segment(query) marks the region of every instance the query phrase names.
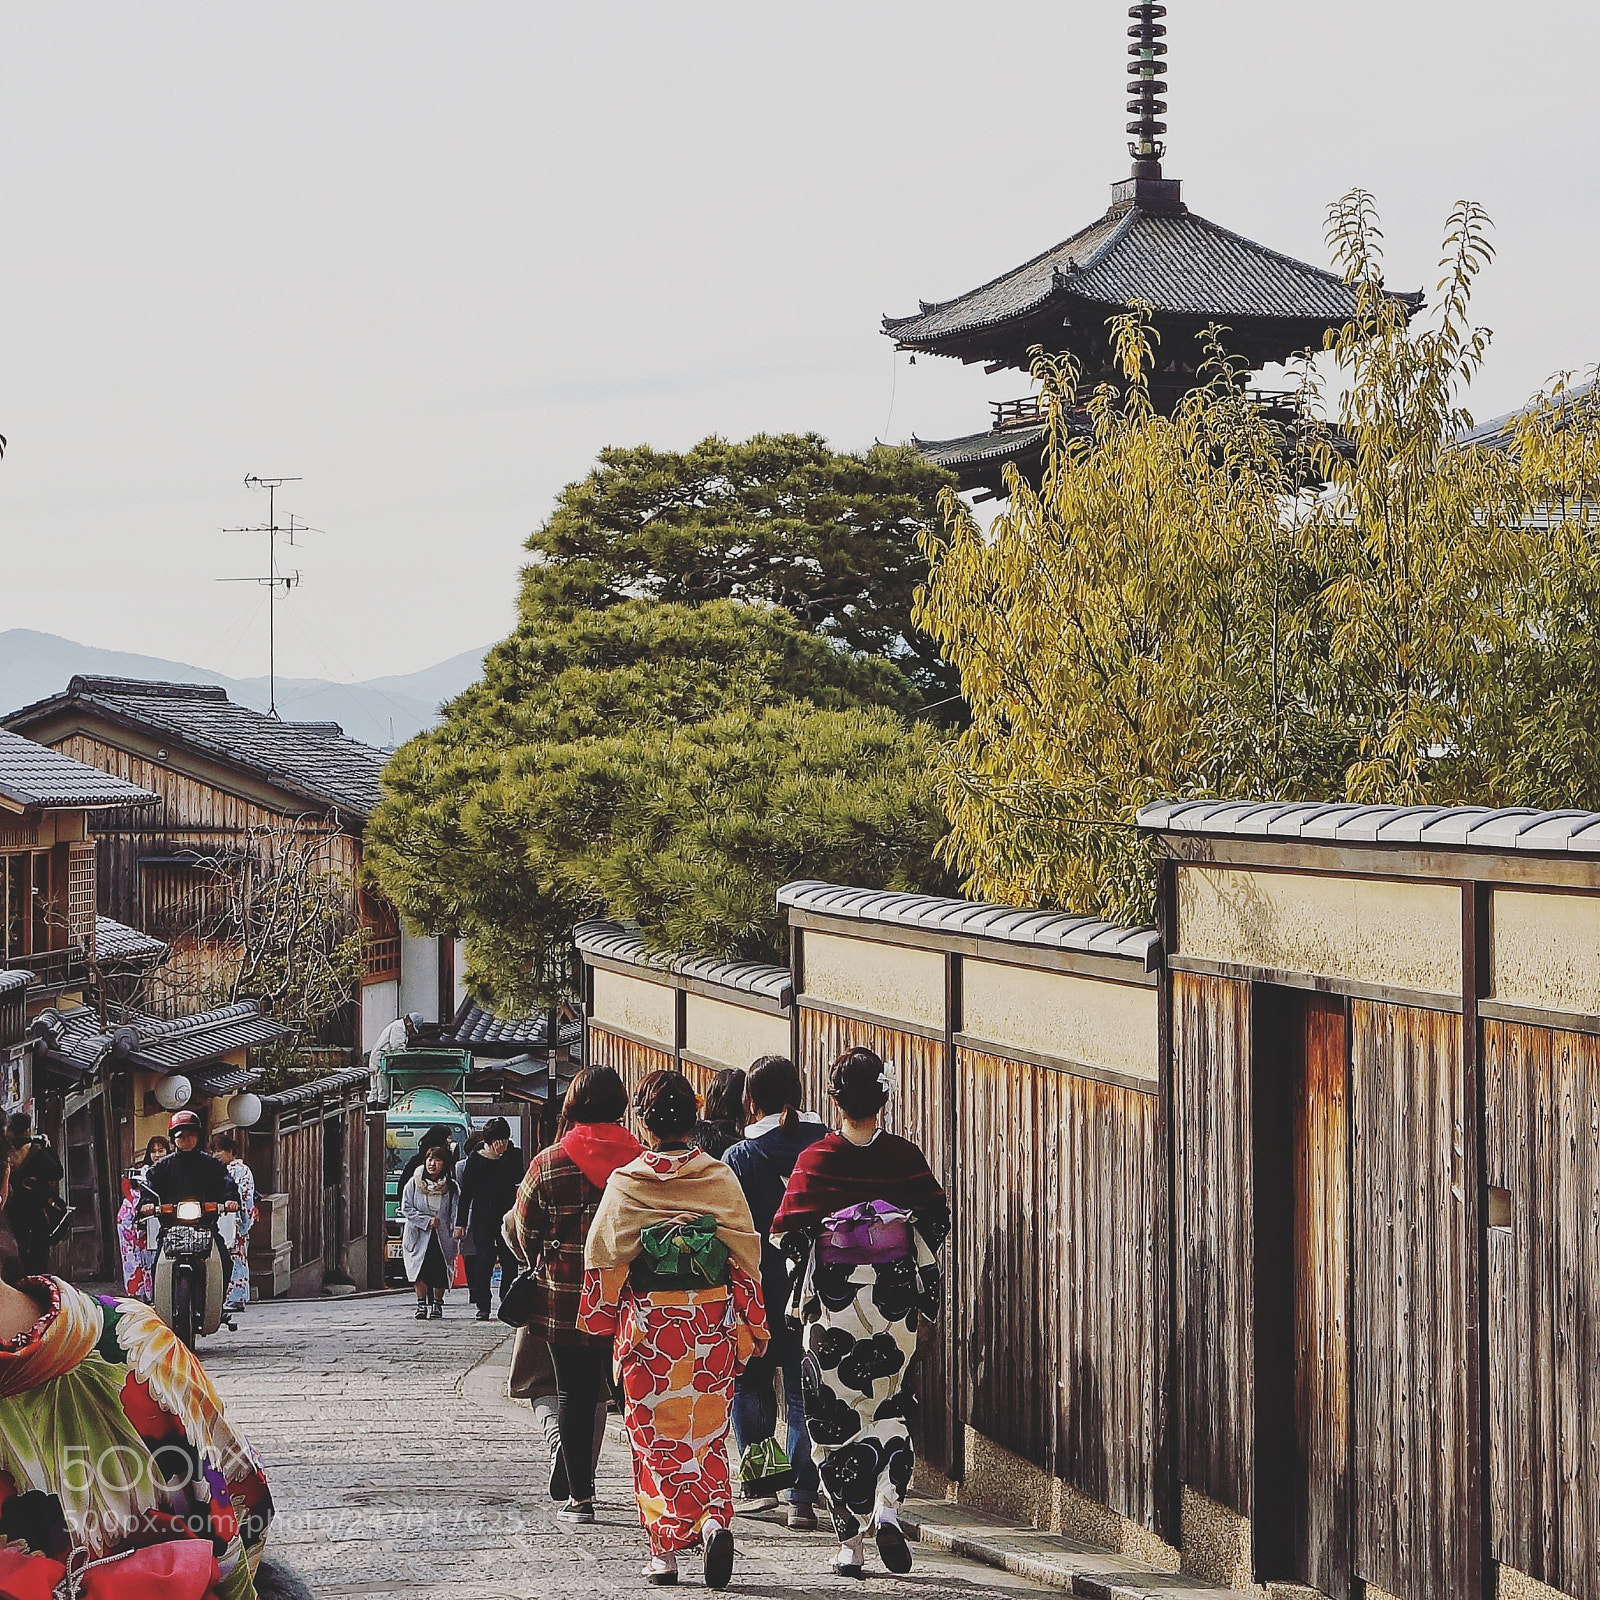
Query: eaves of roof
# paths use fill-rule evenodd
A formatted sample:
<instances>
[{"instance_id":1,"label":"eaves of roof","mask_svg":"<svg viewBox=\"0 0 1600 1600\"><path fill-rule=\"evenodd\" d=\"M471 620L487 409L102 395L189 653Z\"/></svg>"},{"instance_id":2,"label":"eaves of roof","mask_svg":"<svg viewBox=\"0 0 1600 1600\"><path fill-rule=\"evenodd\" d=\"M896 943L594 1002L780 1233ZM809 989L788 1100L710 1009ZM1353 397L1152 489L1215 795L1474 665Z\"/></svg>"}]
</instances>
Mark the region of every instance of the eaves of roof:
<instances>
[{"instance_id":1,"label":"eaves of roof","mask_svg":"<svg viewBox=\"0 0 1600 1600\"><path fill-rule=\"evenodd\" d=\"M8 729L0 726L0 796L23 809L104 809L157 804L159 796Z\"/></svg>"},{"instance_id":2,"label":"eaves of roof","mask_svg":"<svg viewBox=\"0 0 1600 1600\"><path fill-rule=\"evenodd\" d=\"M358 1087L370 1087L371 1075L367 1068L353 1068L262 1097L263 1106L269 1110L278 1110L343 1095Z\"/></svg>"},{"instance_id":3,"label":"eaves of roof","mask_svg":"<svg viewBox=\"0 0 1600 1600\"><path fill-rule=\"evenodd\" d=\"M381 799L380 775L386 756L336 731L337 724L280 723L232 702L220 688L213 694L108 694L91 688L71 687L66 691L6 715L5 727L30 726L59 713L80 709L116 727L144 733L190 749L224 767L232 767L299 801L321 808L336 807L365 822ZM308 752L313 767L320 756L328 770L348 765L346 781L319 781L261 757L245 744L173 715L161 716L156 708L168 703L219 705L266 725L275 738L320 740L326 749ZM144 685L157 691L204 690L212 686Z\"/></svg>"}]
</instances>

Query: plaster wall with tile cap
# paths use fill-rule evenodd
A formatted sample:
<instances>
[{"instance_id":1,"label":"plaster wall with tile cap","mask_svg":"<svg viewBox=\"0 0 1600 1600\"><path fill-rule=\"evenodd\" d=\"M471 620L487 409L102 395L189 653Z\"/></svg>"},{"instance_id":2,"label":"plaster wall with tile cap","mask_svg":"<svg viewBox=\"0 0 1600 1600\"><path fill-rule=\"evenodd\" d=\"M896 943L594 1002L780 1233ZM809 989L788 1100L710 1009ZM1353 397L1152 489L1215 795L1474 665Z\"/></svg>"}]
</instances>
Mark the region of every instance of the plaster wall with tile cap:
<instances>
[{"instance_id":1,"label":"plaster wall with tile cap","mask_svg":"<svg viewBox=\"0 0 1600 1600\"><path fill-rule=\"evenodd\" d=\"M1256 1582L1312 1581L1316 1590L1414 1597L1600 1593L1600 1382L1590 1331L1600 1324L1600 1118L1600 812L1169 800L1140 812L1162 858L1160 902L1171 993L1177 1467L1186 1500L1213 1507L1207 1527L1237 1519ZM1197 1572L1223 1547L1184 1539L1186 1559ZM1238 1584L1236 1556L1205 1575Z\"/></svg>"},{"instance_id":2,"label":"plaster wall with tile cap","mask_svg":"<svg viewBox=\"0 0 1600 1600\"><path fill-rule=\"evenodd\" d=\"M798 1062L814 1103L825 1106L828 1065L842 1049L866 1043L890 1063L895 1086L885 1122L921 1146L951 1197L955 1228L947 1251L948 1313L941 1341L919 1359L918 1467L975 1509L1023 1514L1047 1527L1094 1505L1097 1533L1121 1549L1156 1547L1175 1521L1162 1465L1166 1231L1159 1120L1161 1037L1158 942L1154 932L1061 913L804 881L778 891L790 925Z\"/></svg>"}]
</instances>

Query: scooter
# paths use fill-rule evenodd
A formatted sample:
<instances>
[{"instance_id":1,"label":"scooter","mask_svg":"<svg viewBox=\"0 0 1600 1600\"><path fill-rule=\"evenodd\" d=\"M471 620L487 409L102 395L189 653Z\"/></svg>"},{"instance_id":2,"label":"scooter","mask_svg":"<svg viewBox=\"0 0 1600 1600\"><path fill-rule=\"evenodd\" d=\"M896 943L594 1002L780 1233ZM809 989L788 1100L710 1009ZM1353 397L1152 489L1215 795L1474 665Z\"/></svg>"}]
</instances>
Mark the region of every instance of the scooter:
<instances>
[{"instance_id":1,"label":"scooter","mask_svg":"<svg viewBox=\"0 0 1600 1600\"><path fill-rule=\"evenodd\" d=\"M156 1221L159 1227L153 1275L153 1308L191 1352L198 1336L214 1334L222 1325L236 1332L231 1314L224 1309L225 1273L220 1250L230 1243L218 1236L222 1229L237 1228L237 1202L218 1203L189 1200L166 1204L146 1184L139 1185L146 1200L139 1213Z\"/></svg>"}]
</instances>

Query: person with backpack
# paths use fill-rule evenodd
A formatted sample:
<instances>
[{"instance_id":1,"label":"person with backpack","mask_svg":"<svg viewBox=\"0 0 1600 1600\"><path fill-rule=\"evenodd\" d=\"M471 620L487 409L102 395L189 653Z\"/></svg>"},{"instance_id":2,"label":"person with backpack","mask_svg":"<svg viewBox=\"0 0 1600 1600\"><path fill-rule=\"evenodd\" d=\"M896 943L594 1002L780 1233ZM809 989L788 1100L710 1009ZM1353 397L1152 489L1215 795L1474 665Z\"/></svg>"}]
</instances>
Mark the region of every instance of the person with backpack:
<instances>
[{"instance_id":1,"label":"person with backpack","mask_svg":"<svg viewBox=\"0 0 1600 1600\"><path fill-rule=\"evenodd\" d=\"M676 1585L680 1552L702 1546L704 1582L713 1589L727 1586L735 1559L731 1486L725 1448L735 1375L768 1341L759 1283L761 1252L748 1205L731 1169L688 1142L699 1115L695 1092L683 1074L663 1069L644 1078L633 1105L647 1145L641 1157L611 1174L588 1237L579 1325L592 1334L612 1337L641 1520L648 1533L652 1561L644 1574L652 1585Z\"/></svg>"},{"instance_id":2,"label":"person with backpack","mask_svg":"<svg viewBox=\"0 0 1600 1600\"><path fill-rule=\"evenodd\" d=\"M491 1319L492 1277L497 1261L502 1267L501 1298L517 1272L518 1262L502 1235L503 1220L515 1202L523 1173L522 1155L511 1141L510 1127L505 1117L493 1116L484 1125L482 1146L467 1156L460 1180L460 1220L472 1248L466 1259L470 1296L476 1306L476 1320L485 1322Z\"/></svg>"},{"instance_id":3,"label":"person with backpack","mask_svg":"<svg viewBox=\"0 0 1600 1600\"><path fill-rule=\"evenodd\" d=\"M880 1057L860 1046L838 1056L830 1070L830 1088L842 1125L800 1153L770 1230L773 1241L794 1264L789 1313L800 1322L805 1416L840 1547L833 1566L841 1576L862 1577L864 1526L870 1523L884 1567L897 1575L911 1570L911 1556L898 1516L915 1464L908 1422L914 1405L906 1374L917 1348L919 1328L938 1318L943 1284L935 1255L951 1229L948 1199L918 1147L880 1128L879 1118L891 1095L892 1079Z\"/></svg>"},{"instance_id":4,"label":"person with backpack","mask_svg":"<svg viewBox=\"0 0 1600 1600\"><path fill-rule=\"evenodd\" d=\"M763 1238L761 1272L763 1302L767 1308L772 1337L764 1354L752 1358L735 1382L732 1425L741 1456L739 1478L748 1498L739 1507L746 1513L776 1508L776 1491L788 1487L787 1525L794 1530L815 1531L818 1477L803 1413L800 1335L782 1317L788 1282L785 1257L766 1239L799 1155L828 1133L818 1114L799 1110L803 1095L799 1071L786 1057L771 1055L758 1058L746 1076L746 1123L743 1140L729 1147L723 1159L735 1174L749 1204L755 1229ZM775 1447L778 1417L776 1379L782 1373L787 1437L787 1459Z\"/></svg>"}]
</instances>

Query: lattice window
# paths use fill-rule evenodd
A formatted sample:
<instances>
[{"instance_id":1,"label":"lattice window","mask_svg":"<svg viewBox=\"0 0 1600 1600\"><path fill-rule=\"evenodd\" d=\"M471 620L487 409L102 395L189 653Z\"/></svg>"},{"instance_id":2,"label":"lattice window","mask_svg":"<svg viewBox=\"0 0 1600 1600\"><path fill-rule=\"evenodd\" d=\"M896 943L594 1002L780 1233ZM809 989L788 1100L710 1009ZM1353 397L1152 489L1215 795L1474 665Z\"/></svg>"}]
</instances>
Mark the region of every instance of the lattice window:
<instances>
[{"instance_id":1,"label":"lattice window","mask_svg":"<svg viewBox=\"0 0 1600 1600\"><path fill-rule=\"evenodd\" d=\"M95 840L71 844L69 850L67 897L67 923L69 943L79 947L92 959L96 953L97 880Z\"/></svg>"}]
</instances>

